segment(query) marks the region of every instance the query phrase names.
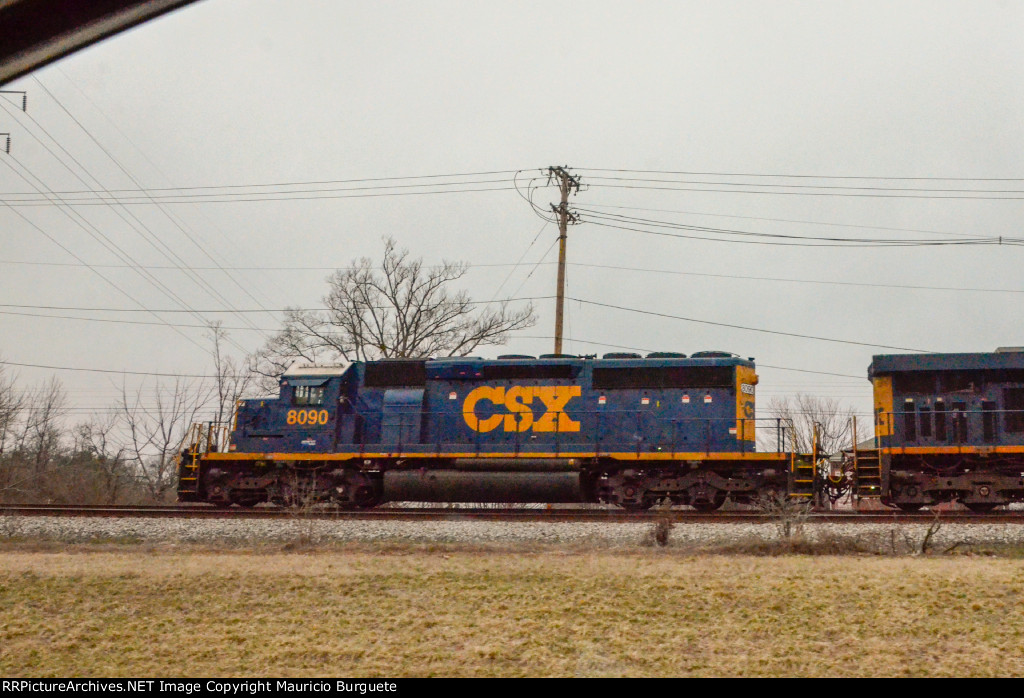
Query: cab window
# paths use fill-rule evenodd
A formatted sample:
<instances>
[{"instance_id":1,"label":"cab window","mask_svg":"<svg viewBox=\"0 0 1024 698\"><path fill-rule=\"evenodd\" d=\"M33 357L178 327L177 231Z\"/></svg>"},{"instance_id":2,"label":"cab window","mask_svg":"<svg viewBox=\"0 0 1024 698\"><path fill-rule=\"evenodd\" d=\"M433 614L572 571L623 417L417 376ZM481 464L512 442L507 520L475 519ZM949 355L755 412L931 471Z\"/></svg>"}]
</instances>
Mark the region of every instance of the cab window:
<instances>
[{"instance_id":1,"label":"cab window","mask_svg":"<svg viewBox=\"0 0 1024 698\"><path fill-rule=\"evenodd\" d=\"M325 388L322 386L301 386L295 386L293 403L296 405L320 405L324 403Z\"/></svg>"}]
</instances>

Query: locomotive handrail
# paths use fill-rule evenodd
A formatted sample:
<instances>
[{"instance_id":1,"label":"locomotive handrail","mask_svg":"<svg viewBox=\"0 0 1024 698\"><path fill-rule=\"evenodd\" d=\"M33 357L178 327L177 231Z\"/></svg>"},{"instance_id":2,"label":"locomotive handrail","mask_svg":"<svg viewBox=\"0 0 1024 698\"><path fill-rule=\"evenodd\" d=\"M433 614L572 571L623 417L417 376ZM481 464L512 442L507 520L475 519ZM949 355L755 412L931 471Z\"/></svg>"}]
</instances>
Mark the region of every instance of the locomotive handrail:
<instances>
[{"instance_id":1,"label":"locomotive handrail","mask_svg":"<svg viewBox=\"0 0 1024 698\"><path fill-rule=\"evenodd\" d=\"M376 429L356 428L349 434L350 442L340 438L341 425L334 426L334 450L345 450L348 443L361 454L381 452L399 455L406 452L420 454L431 451L439 457L451 452L468 452L476 456L506 449L513 455L540 451L558 456L567 450L571 453L592 449L595 454L631 452L637 455L653 452L674 454L699 452L709 455L724 449L744 453L757 452L756 441L748 437L767 429L775 429L776 453L796 452L795 431L791 420L777 417L746 418L730 416L720 417L662 417L645 409L550 410L546 416L551 430L538 431L520 426L529 415L515 411L502 417L514 419L514 427L504 431L494 424L487 429L472 429L472 423L480 424L480 419L475 412L442 410L432 412L420 410L397 411L384 415ZM348 419L362 419L365 426L376 413L369 409L357 409L339 416ZM578 441L573 437L580 432L592 435ZM578 426L569 432L563 428L566 423ZM582 422L591 424L581 430L578 425ZM632 429L621 428L628 423L633 424ZM423 424L430 424L429 436ZM462 421L470 422L470 431Z\"/></svg>"},{"instance_id":2,"label":"locomotive handrail","mask_svg":"<svg viewBox=\"0 0 1024 698\"><path fill-rule=\"evenodd\" d=\"M192 423L186 433L179 448L179 452L186 452L193 456L210 453L226 452L229 448L231 429L231 425L223 422L208 421Z\"/></svg>"},{"instance_id":3,"label":"locomotive handrail","mask_svg":"<svg viewBox=\"0 0 1024 698\"><path fill-rule=\"evenodd\" d=\"M897 410L876 412L874 421L876 448L903 449L911 447L931 447L954 446L961 450L966 447L977 448L989 448L1007 444L1006 433L1017 434L1024 432L1024 410L990 409L972 407L968 409L947 409L940 411ZM1017 415L1013 430L1008 429L1006 416Z\"/></svg>"}]
</instances>

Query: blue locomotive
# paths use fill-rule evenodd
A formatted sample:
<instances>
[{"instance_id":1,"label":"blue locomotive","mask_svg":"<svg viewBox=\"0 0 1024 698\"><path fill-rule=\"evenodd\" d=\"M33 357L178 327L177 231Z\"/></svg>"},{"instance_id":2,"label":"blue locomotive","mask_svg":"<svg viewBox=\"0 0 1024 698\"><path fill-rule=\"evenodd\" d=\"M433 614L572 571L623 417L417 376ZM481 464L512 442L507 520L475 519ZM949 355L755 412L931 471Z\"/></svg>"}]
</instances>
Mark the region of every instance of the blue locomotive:
<instances>
[{"instance_id":1,"label":"blue locomotive","mask_svg":"<svg viewBox=\"0 0 1024 698\"><path fill-rule=\"evenodd\" d=\"M965 353L875 356L868 372L874 388L876 450L859 455L869 461L877 457L880 471L879 494L883 502L908 511L947 501L958 501L973 511L985 512L1004 504L1024 500L1024 348L1002 348L993 353Z\"/></svg>"},{"instance_id":2,"label":"blue locomotive","mask_svg":"<svg viewBox=\"0 0 1024 698\"><path fill-rule=\"evenodd\" d=\"M792 478L792 454L755 451L755 389L757 379L754 362L725 352L699 352L691 355L663 352L647 355L619 353L597 357L504 355L494 359L459 357L422 360L386 360L327 367L296 365L283 374L277 399L240 400L225 448L212 431L196 433L181 458L179 500L250 506L265 501L286 504L312 499L369 507L393 499L584 501L614 503L629 509L644 509L664 499L706 510L719 508L729 497L746 502L767 489L787 490ZM477 492L458 494L459 484Z\"/></svg>"}]
</instances>

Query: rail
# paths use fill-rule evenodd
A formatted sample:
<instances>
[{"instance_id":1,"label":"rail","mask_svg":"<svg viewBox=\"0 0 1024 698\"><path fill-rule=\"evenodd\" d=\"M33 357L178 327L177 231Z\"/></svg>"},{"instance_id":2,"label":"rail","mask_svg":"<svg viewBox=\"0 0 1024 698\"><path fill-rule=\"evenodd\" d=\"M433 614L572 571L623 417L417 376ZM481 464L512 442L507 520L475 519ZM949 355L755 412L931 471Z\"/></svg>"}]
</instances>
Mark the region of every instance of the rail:
<instances>
[{"instance_id":1,"label":"rail","mask_svg":"<svg viewBox=\"0 0 1024 698\"><path fill-rule=\"evenodd\" d=\"M300 510L272 507L247 508L201 505L186 506L4 505L0 507L0 516L17 517L54 517L231 519L332 520L431 520L446 521L473 520L570 522L574 523L653 522L669 517L673 522L698 524L765 523L777 520L778 515L755 511L729 511L701 512L685 509L675 509L646 512L629 512L611 505L579 507L518 506L510 507L380 507L373 509L348 509L326 506ZM890 525L894 523L929 524L937 520L934 512L909 513L893 511L808 512L805 523L857 524L872 523ZM1023 525L1024 517L1021 512L1003 511L989 513L943 512L940 519L944 524L987 525L995 523Z\"/></svg>"}]
</instances>

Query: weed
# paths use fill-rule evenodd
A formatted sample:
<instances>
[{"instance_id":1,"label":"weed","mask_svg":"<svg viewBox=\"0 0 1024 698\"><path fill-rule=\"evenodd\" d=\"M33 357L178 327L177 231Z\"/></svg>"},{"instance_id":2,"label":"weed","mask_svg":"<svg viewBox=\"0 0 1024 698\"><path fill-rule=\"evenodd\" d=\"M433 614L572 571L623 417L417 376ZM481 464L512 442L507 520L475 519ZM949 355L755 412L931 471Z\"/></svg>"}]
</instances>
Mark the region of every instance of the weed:
<instances>
[{"instance_id":1,"label":"weed","mask_svg":"<svg viewBox=\"0 0 1024 698\"><path fill-rule=\"evenodd\" d=\"M890 530L890 550L893 555L907 554L924 556L929 554L934 544L935 537L942 527L941 515L938 511L934 513L934 518L922 537L918 539L911 530L904 528L898 531L895 527ZM947 548L944 552L951 552L963 544L969 544L964 541L960 541Z\"/></svg>"},{"instance_id":2,"label":"weed","mask_svg":"<svg viewBox=\"0 0 1024 698\"><path fill-rule=\"evenodd\" d=\"M292 539L285 543L283 550L293 552L315 548L324 538L317 515L322 514L322 493L317 489L316 477L301 478L293 474L289 489L289 495L286 499L286 505L291 507L293 518L297 525L297 535Z\"/></svg>"},{"instance_id":3,"label":"weed","mask_svg":"<svg viewBox=\"0 0 1024 698\"><path fill-rule=\"evenodd\" d=\"M925 534L921 542L919 552L922 556L928 554L931 543L934 536L941 528L940 512L936 511L933 520Z\"/></svg>"},{"instance_id":4,"label":"weed","mask_svg":"<svg viewBox=\"0 0 1024 698\"><path fill-rule=\"evenodd\" d=\"M771 540L753 539L722 546L706 551L731 555L772 556L798 555L819 556L862 555L877 555L883 552L877 546L853 536L829 535L810 537L799 535L786 539L775 539Z\"/></svg>"},{"instance_id":5,"label":"weed","mask_svg":"<svg viewBox=\"0 0 1024 698\"><path fill-rule=\"evenodd\" d=\"M758 510L770 517L775 526L780 540L788 542L804 536L804 525L811 513L812 503L808 500L802 500L791 498L784 492L772 492L760 496L755 503Z\"/></svg>"},{"instance_id":6,"label":"weed","mask_svg":"<svg viewBox=\"0 0 1024 698\"><path fill-rule=\"evenodd\" d=\"M660 511L657 519L654 524L652 535L654 541L658 546L665 547L668 545L670 536L674 523L671 513L671 503L667 502L659 507Z\"/></svg>"}]
</instances>

